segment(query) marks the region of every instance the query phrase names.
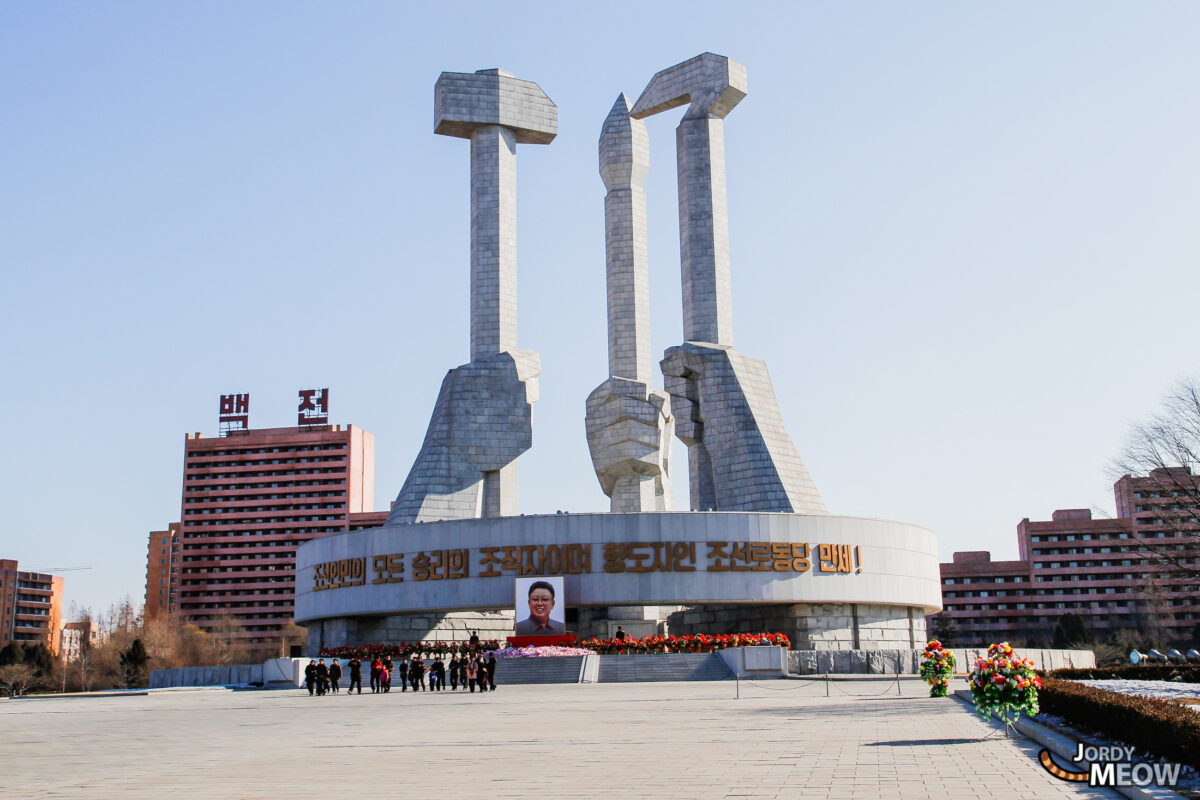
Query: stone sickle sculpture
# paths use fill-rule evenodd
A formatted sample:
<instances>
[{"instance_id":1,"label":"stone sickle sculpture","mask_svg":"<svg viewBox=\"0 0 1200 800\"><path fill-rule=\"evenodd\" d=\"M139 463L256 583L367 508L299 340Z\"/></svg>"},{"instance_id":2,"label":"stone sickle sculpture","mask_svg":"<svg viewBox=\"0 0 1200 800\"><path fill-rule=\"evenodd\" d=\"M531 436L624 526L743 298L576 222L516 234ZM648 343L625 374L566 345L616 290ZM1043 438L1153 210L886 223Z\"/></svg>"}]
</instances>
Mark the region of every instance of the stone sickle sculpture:
<instances>
[{"instance_id":1,"label":"stone sickle sculpture","mask_svg":"<svg viewBox=\"0 0 1200 800\"><path fill-rule=\"evenodd\" d=\"M605 205L609 378L587 398L585 423L590 454L603 491L610 497L610 511L617 513L675 510L669 476L669 456L674 427L668 394L652 387L646 206L643 186L649 166L649 142L644 123L630 118L628 99L621 93L603 124L599 144L600 173L607 190Z\"/></svg>"},{"instance_id":2,"label":"stone sickle sculpture","mask_svg":"<svg viewBox=\"0 0 1200 800\"><path fill-rule=\"evenodd\" d=\"M532 445L532 403L537 400L538 353L517 348L516 251L516 145L550 143L557 134L557 108L535 83L518 79L499 69L466 73L441 73L435 88L435 133L471 140L471 299L470 362L450 371L444 379L422 447L385 524L405 522L511 515L517 513L517 457Z\"/></svg>"},{"instance_id":3,"label":"stone sickle sculpture","mask_svg":"<svg viewBox=\"0 0 1200 800\"><path fill-rule=\"evenodd\" d=\"M655 74L629 113L635 121L685 104L689 106L676 131L685 344L667 350L661 364L679 438L689 447L690 507L695 510L780 511L815 514L829 513L785 428L765 363L739 354L732 345L732 312L723 119L747 94L746 70L742 65L723 56L706 53Z\"/></svg>"}]
</instances>

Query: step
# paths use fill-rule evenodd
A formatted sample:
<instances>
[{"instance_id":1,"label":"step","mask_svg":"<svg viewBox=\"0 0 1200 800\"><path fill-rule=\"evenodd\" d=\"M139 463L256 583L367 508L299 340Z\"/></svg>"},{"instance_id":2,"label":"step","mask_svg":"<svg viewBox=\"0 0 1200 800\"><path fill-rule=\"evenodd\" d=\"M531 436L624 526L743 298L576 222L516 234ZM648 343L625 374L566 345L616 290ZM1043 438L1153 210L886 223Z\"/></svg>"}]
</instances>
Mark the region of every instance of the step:
<instances>
[{"instance_id":1,"label":"step","mask_svg":"<svg viewBox=\"0 0 1200 800\"><path fill-rule=\"evenodd\" d=\"M497 660L496 684L529 684L578 683L583 662L583 656L545 656L547 657L507 658Z\"/></svg>"},{"instance_id":2,"label":"step","mask_svg":"<svg viewBox=\"0 0 1200 800\"><path fill-rule=\"evenodd\" d=\"M599 655L598 681L604 683L621 682L704 681L727 680L732 679L732 673L717 653L675 653L663 654Z\"/></svg>"}]
</instances>

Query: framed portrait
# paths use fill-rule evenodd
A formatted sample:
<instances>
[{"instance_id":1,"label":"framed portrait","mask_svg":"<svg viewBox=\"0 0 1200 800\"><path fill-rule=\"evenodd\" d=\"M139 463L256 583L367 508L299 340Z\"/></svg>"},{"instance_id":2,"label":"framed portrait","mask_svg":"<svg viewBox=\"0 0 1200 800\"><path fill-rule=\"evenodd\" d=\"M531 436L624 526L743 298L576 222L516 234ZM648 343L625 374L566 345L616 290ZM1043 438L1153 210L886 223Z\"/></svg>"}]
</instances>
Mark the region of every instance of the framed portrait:
<instances>
[{"instance_id":1,"label":"framed portrait","mask_svg":"<svg viewBox=\"0 0 1200 800\"><path fill-rule=\"evenodd\" d=\"M545 577L524 577L515 579L515 636L562 635L566 634L565 617L564 576L547 576Z\"/></svg>"}]
</instances>

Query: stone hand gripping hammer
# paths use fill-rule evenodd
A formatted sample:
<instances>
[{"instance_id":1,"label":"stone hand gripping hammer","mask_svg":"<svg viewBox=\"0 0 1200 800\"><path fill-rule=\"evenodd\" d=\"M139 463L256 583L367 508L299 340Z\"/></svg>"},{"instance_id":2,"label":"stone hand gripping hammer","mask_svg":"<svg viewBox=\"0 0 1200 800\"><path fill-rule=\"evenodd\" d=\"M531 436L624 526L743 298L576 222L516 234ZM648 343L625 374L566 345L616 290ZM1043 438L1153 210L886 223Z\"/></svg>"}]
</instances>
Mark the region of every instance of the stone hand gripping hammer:
<instances>
[{"instance_id":1,"label":"stone hand gripping hammer","mask_svg":"<svg viewBox=\"0 0 1200 800\"><path fill-rule=\"evenodd\" d=\"M557 107L535 83L518 79L503 70L492 69L469 73L442 73L435 87L435 133L471 140L471 213L470 362L450 371L444 379L423 445L388 517L387 523L511 515L517 513L517 457L532 445L532 403L537 400L538 353L517 347L516 144L549 144L557 134Z\"/></svg>"}]
</instances>

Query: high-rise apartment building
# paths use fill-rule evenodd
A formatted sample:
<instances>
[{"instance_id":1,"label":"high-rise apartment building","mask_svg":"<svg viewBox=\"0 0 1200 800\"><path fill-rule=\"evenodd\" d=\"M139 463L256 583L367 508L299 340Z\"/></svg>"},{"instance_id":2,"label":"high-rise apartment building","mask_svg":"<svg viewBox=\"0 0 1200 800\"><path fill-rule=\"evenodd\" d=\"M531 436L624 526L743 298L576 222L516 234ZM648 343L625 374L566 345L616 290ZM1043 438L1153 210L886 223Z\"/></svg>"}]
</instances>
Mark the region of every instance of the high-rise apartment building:
<instances>
[{"instance_id":1,"label":"high-rise apartment building","mask_svg":"<svg viewBox=\"0 0 1200 800\"><path fill-rule=\"evenodd\" d=\"M1057 510L1050 521L1034 522L1024 518L1017 527L1020 561L992 561L985 551L955 553L952 562L940 565L944 611L954 622L960 644L980 644L1009 640L1048 642L1058 619L1069 612L1080 616L1098 641L1123 632L1137 639L1157 638L1200 646L1200 510L1195 503L1197 479L1186 469L1154 470L1146 477L1123 476L1115 485L1117 519L1093 519L1090 509ZM931 631L935 625L933 616L928 621Z\"/></svg>"},{"instance_id":2,"label":"high-rise apartment building","mask_svg":"<svg viewBox=\"0 0 1200 800\"><path fill-rule=\"evenodd\" d=\"M178 610L178 603L182 548L181 523L176 522L170 524L167 530L151 531L148 538L147 564L144 615L147 620L170 614Z\"/></svg>"},{"instance_id":3,"label":"high-rise apartment building","mask_svg":"<svg viewBox=\"0 0 1200 800\"><path fill-rule=\"evenodd\" d=\"M58 653L63 585L63 577L40 573L19 571L17 560L0 559L0 648L12 642L28 645L41 641L54 653Z\"/></svg>"},{"instance_id":4,"label":"high-rise apartment building","mask_svg":"<svg viewBox=\"0 0 1200 800\"><path fill-rule=\"evenodd\" d=\"M374 501L374 436L352 425L309 425L292 428L230 430L215 440L191 433L185 440L183 495L180 534L182 544L178 604L183 621L211 630L231 621L238 625L230 634L256 643L277 642L279 628L293 620L296 546L313 538L349 530L352 516L372 509Z\"/></svg>"}]
</instances>

